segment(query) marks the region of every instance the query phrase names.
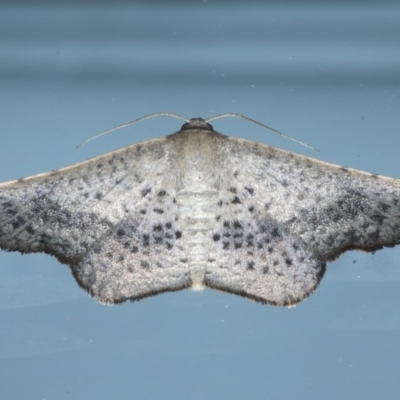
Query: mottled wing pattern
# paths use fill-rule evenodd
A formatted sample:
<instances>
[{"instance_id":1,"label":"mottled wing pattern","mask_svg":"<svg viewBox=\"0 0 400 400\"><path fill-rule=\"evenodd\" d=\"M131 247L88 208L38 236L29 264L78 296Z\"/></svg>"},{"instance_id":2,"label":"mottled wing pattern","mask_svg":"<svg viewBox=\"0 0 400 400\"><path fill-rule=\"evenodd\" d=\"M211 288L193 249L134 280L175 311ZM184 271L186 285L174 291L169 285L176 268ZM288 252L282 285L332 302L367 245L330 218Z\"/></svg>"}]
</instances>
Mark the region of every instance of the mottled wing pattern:
<instances>
[{"instance_id":1,"label":"mottled wing pattern","mask_svg":"<svg viewBox=\"0 0 400 400\"><path fill-rule=\"evenodd\" d=\"M328 262L350 248L371 251L400 243L400 181L340 167L242 139L230 138L213 131L208 123L200 118L190 120L179 132L164 139L158 139L131 146L61 170L0 185L0 247L8 251L45 252L55 256L70 267L78 283L100 302L109 304L138 299L161 292L205 285L275 305L292 305L307 297L319 284Z\"/></svg>"},{"instance_id":2,"label":"mottled wing pattern","mask_svg":"<svg viewBox=\"0 0 400 400\"><path fill-rule=\"evenodd\" d=\"M400 242L400 181L340 167L260 144L229 137L220 152L224 154L223 161L220 197L218 201L219 210L213 234L213 243L206 275L206 284L211 287L242 295L266 303L278 305L290 305L299 302L315 289L324 273L326 262L337 257L346 250L353 249L372 251L388 246L394 246Z\"/></svg>"},{"instance_id":3,"label":"mottled wing pattern","mask_svg":"<svg viewBox=\"0 0 400 400\"><path fill-rule=\"evenodd\" d=\"M169 290L177 290L189 286L189 273L180 242L181 232L178 212L174 199L174 185L163 177L169 166L164 139L157 139L145 143L131 146L64 169L0 185L0 247L9 251L19 251L23 253L44 252L55 256L63 263L69 265L78 283L100 302L109 304L143 297Z\"/></svg>"}]
</instances>

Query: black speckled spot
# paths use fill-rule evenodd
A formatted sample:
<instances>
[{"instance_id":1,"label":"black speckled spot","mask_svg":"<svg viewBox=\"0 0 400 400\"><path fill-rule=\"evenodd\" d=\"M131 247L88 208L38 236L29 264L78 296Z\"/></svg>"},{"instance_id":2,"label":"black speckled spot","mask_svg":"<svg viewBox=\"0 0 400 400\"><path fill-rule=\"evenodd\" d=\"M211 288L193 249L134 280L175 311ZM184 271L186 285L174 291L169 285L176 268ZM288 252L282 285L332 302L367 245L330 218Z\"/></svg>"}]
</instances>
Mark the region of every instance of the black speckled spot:
<instances>
[{"instance_id":1,"label":"black speckled spot","mask_svg":"<svg viewBox=\"0 0 400 400\"><path fill-rule=\"evenodd\" d=\"M252 195L254 194L254 189L250 187L246 186L244 187L246 191L248 191L249 194Z\"/></svg>"},{"instance_id":2,"label":"black speckled spot","mask_svg":"<svg viewBox=\"0 0 400 400\"><path fill-rule=\"evenodd\" d=\"M223 203L222 200L219 200L217 204L220 208L221 207Z\"/></svg>"},{"instance_id":3,"label":"black speckled spot","mask_svg":"<svg viewBox=\"0 0 400 400\"><path fill-rule=\"evenodd\" d=\"M233 204L241 204L241 201L240 200L236 195L233 200L230 202Z\"/></svg>"},{"instance_id":4,"label":"black speckled spot","mask_svg":"<svg viewBox=\"0 0 400 400\"><path fill-rule=\"evenodd\" d=\"M145 215L147 211L145 209L141 209L143 210L140 210L140 213L144 215Z\"/></svg>"},{"instance_id":5,"label":"black speckled spot","mask_svg":"<svg viewBox=\"0 0 400 400\"><path fill-rule=\"evenodd\" d=\"M154 212L158 214L163 214L164 212L164 210L160 208L154 208L153 211Z\"/></svg>"},{"instance_id":6,"label":"black speckled spot","mask_svg":"<svg viewBox=\"0 0 400 400\"><path fill-rule=\"evenodd\" d=\"M222 237L218 234L213 234L213 241L215 241L215 242L220 240L221 238Z\"/></svg>"},{"instance_id":7,"label":"black speckled spot","mask_svg":"<svg viewBox=\"0 0 400 400\"><path fill-rule=\"evenodd\" d=\"M380 208L383 212L387 212L390 208L390 206L388 204L380 202L379 204Z\"/></svg>"},{"instance_id":8,"label":"black speckled spot","mask_svg":"<svg viewBox=\"0 0 400 400\"><path fill-rule=\"evenodd\" d=\"M32 235L35 233L35 229L33 228L31 224L29 225L25 228L28 233Z\"/></svg>"},{"instance_id":9,"label":"black speckled spot","mask_svg":"<svg viewBox=\"0 0 400 400\"><path fill-rule=\"evenodd\" d=\"M227 241L223 241L223 249L225 250L229 249L229 242Z\"/></svg>"},{"instance_id":10,"label":"black speckled spot","mask_svg":"<svg viewBox=\"0 0 400 400\"><path fill-rule=\"evenodd\" d=\"M248 207L248 211L251 213L255 212L254 211L254 207L253 206L249 206L251 207Z\"/></svg>"},{"instance_id":11,"label":"black speckled spot","mask_svg":"<svg viewBox=\"0 0 400 400\"><path fill-rule=\"evenodd\" d=\"M170 250L174 247L173 246L170 242L166 242L166 247L169 251Z\"/></svg>"},{"instance_id":12,"label":"black speckled spot","mask_svg":"<svg viewBox=\"0 0 400 400\"><path fill-rule=\"evenodd\" d=\"M247 263L247 265L246 269L249 270L254 270L255 263L253 262L255 261L251 261Z\"/></svg>"},{"instance_id":13,"label":"black speckled spot","mask_svg":"<svg viewBox=\"0 0 400 400\"><path fill-rule=\"evenodd\" d=\"M370 216L371 219L379 225L383 225L387 218L383 215L379 214L374 214Z\"/></svg>"},{"instance_id":14,"label":"black speckled spot","mask_svg":"<svg viewBox=\"0 0 400 400\"><path fill-rule=\"evenodd\" d=\"M254 245L254 235L250 234L249 233L246 237L246 243L248 247L253 247Z\"/></svg>"},{"instance_id":15,"label":"black speckled spot","mask_svg":"<svg viewBox=\"0 0 400 400\"><path fill-rule=\"evenodd\" d=\"M151 188L144 188L146 189L142 189L141 192L142 197L144 197L151 192Z\"/></svg>"},{"instance_id":16,"label":"black speckled spot","mask_svg":"<svg viewBox=\"0 0 400 400\"><path fill-rule=\"evenodd\" d=\"M166 191L164 190L160 190L157 195L160 197L164 197L166 195Z\"/></svg>"},{"instance_id":17,"label":"black speckled spot","mask_svg":"<svg viewBox=\"0 0 400 400\"><path fill-rule=\"evenodd\" d=\"M6 211L7 217L11 218L18 214L18 211L17 211L13 209L7 209Z\"/></svg>"},{"instance_id":18,"label":"black speckled spot","mask_svg":"<svg viewBox=\"0 0 400 400\"><path fill-rule=\"evenodd\" d=\"M181 231L175 231L175 235L176 239L180 239L182 235Z\"/></svg>"},{"instance_id":19,"label":"black speckled spot","mask_svg":"<svg viewBox=\"0 0 400 400\"><path fill-rule=\"evenodd\" d=\"M157 224L153 226L153 231L158 232L163 230L161 229L163 229L161 224Z\"/></svg>"},{"instance_id":20,"label":"black speckled spot","mask_svg":"<svg viewBox=\"0 0 400 400\"><path fill-rule=\"evenodd\" d=\"M243 229L243 227L241 223L239 221L235 220L233 224L234 228L237 229Z\"/></svg>"},{"instance_id":21,"label":"black speckled spot","mask_svg":"<svg viewBox=\"0 0 400 400\"><path fill-rule=\"evenodd\" d=\"M272 237L276 238L281 236L280 232L279 232L278 228L273 228L271 232Z\"/></svg>"},{"instance_id":22,"label":"black speckled spot","mask_svg":"<svg viewBox=\"0 0 400 400\"><path fill-rule=\"evenodd\" d=\"M292 266L293 263L292 259L288 258L287 259L286 257L285 262L288 267Z\"/></svg>"},{"instance_id":23,"label":"black speckled spot","mask_svg":"<svg viewBox=\"0 0 400 400\"><path fill-rule=\"evenodd\" d=\"M140 263L141 267L146 268L144 269L149 269L150 267L150 266L149 262L145 261L146 260L141 260Z\"/></svg>"},{"instance_id":24,"label":"black speckled spot","mask_svg":"<svg viewBox=\"0 0 400 400\"><path fill-rule=\"evenodd\" d=\"M117 232L117 236L122 237L120 236L124 236L126 235L126 231L122 228L118 228L116 234Z\"/></svg>"},{"instance_id":25,"label":"black speckled spot","mask_svg":"<svg viewBox=\"0 0 400 400\"><path fill-rule=\"evenodd\" d=\"M160 236L154 236L154 240L155 244L161 244L163 242L163 238Z\"/></svg>"},{"instance_id":26,"label":"black speckled spot","mask_svg":"<svg viewBox=\"0 0 400 400\"><path fill-rule=\"evenodd\" d=\"M149 247L150 243L150 238L148 234L144 234L142 237L142 242L144 247Z\"/></svg>"},{"instance_id":27,"label":"black speckled spot","mask_svg":"<svg viewBox=\"0 0 400 400\"><path fill-rule=\"evenodd\" d=\"M19 228L26 223L26 220L20 216L18 216L12 223L13 229L17 229Z\"/></svg>"},{"instance_id":28,"label":"black speckled spot","mask_svg":"<svg viewBox=\"0 0 400 400\"><path fill-rule=\"evenodd\" d=\"M231 191L229 192L236 193L237 193L237 189L233 187L232 186L229 190Z\"/></svg>"}]
</instances>

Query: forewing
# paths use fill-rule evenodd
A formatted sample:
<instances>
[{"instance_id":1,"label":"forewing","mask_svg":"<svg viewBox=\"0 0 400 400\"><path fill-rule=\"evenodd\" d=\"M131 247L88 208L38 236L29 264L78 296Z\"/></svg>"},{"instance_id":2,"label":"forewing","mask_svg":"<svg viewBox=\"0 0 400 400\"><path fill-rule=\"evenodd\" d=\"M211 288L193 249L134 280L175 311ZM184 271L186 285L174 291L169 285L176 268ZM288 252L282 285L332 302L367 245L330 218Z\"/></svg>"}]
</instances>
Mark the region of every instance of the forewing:
<instances>
[{"instance_id":1,"label":"forewing","mask_svg":"<svg viewBox=\"0 0 400 400\"><path fill-rule=\"evenodd\" d=\"M376 176L362 172L343 168L263 145L229 137L224 146L225 159L224 174L221 178L221 194L219 202L220 209L213 234L214 242L210 255L210 262L206 277L208 286L239 294L267 303L281 305L293 304L308 296L316 287L323 275L326 262L338 256L348 249L359 249L370 251L397 244L400 239L400 184L398 180Z\"/></svg>"},{"instance_id":2,"label":"forewing","mask_svg":"<svg viewBox=\"0 0 400 400\"><path fill-rule=\"evenodd\" d=\"M175 189L173 180L165 178L169 165L165 139L158 139L128 147L64 169L0 185L0 248L24 253L43 252L53 255L70 267L79 284L98 300L104 303L122 302L128 299L136 299L168 290L177 290L188 286L188 269L184 262L178 261L185 258L180 245L180 233L178 210L173 200Z\"/></svg>"}]
</instances>

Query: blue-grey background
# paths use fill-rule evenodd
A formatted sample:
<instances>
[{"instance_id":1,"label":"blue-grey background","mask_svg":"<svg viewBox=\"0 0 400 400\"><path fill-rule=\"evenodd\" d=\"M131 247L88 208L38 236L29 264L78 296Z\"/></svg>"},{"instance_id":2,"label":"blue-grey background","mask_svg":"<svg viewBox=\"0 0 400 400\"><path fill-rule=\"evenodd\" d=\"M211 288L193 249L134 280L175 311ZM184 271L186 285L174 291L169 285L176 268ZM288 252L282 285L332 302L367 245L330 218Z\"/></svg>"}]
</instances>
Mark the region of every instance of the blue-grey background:
<instances>
[{"instance_id":1,"label":"blue-grey background","mask_svg":"<svg viewBox=\"0 0 400 400\"><path fill-rule=\"evenodd\" d=\"M182 122L161 117L103 137L77 150L74 146L90 136L115 125L156 111L169 111L189 117L206 117L225 112L239 112L320 148L318 154L242 120L228 118L212 123L220 132L277 146L338 164L400 178L400 4L396 1L301 1L115 1L30 1L0 2L0 182L55 169L136 142L169 134L179 129ZM183 291L113 307L101 306L78 287L67 268L51 257L0 252L0 398L5 399L254 399L399 399L400 321L400 251L396 247L371 254L352 252L331 263L319 289L308 299L292 309L263 306L239 297L208 290L198 293Z\"/></svg>"}]
</instances>

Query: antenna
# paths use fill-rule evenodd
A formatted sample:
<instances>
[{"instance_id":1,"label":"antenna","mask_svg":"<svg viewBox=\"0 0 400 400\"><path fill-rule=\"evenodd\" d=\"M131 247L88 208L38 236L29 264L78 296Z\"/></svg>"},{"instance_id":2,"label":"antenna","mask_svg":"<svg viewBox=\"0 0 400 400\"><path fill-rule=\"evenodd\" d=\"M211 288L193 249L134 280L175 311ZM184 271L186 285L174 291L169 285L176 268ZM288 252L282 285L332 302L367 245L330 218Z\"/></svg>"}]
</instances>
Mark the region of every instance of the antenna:
<instances>
[{"instance_id":1,"label":"antenna","mask_svg":"<svg viewBox=\"0 0 400 400\"><path fill-rule=\"evenodd\" d=\"M120 129L130 126L138 122L158 116L167 116L182 120L188 123L189 119L183 117L172 113L164 112L158 112L160 113L155 113L144 116L133 120L123 124L106 130L99 133L85 140L75 147L78 148L99 137L117 130Z\"/></svg>"},{"instance_id":2,"label":"antenna","mask_svg":"<svg viewBox=\"0 0 400 400\"><path fill-rule=\"evenodd\" d=\"M138 122L155 117L160 116L166 116L175 118L189 123L190 120L179 115L171 113L165 112L158 112L141 117L128 122L106 130L99 133L85 140L75 147L78 148L99 137L112 132L132 125ZM248 121L260 126L273 132L287 139L311 149L318 152L320 151L316 148L281 132L275 129L257 121L251 118L240 114L232 113L225 113L206 119L205 122L207 123L214 120L227 117L237 117Z\"/></svg>"},{"instance_id":3,"label":"antenna","mask_svg":"<svg viewBox=\"0 0 400 400\"><path fill-rule=\"evenodd\" d=\"M224 113L226 114L222 114L206 119L206 122L210 122L210 121L226 117L238 117L253 123L269 130L287 139L304 146L318 152L320 151L316 148L306 143L296 139L277 130L271 127L257 121L249 117L240 114L232 113Z\"/></svg>"}]
</instances>

